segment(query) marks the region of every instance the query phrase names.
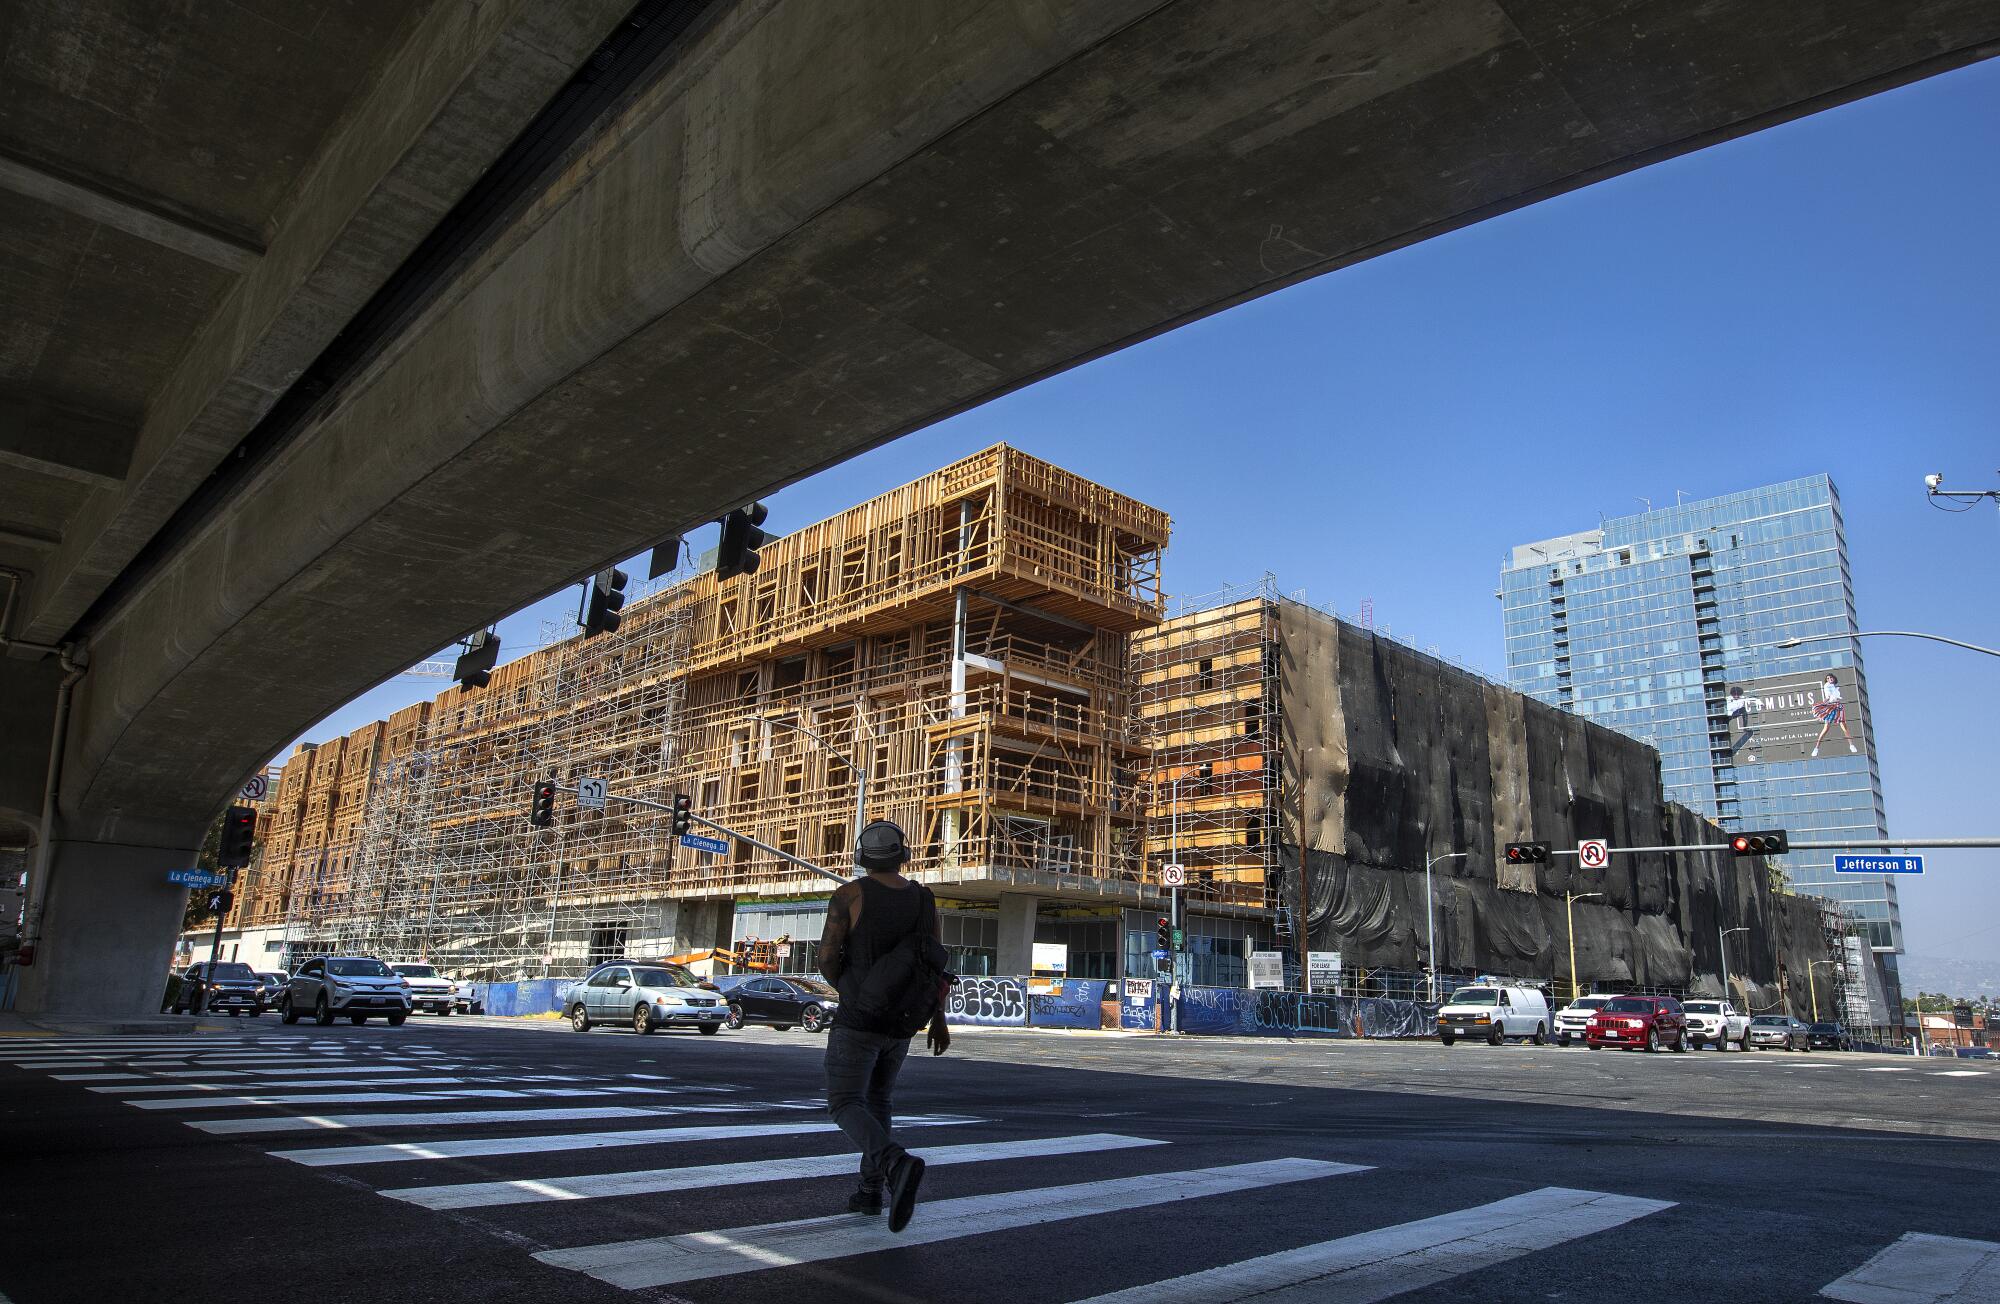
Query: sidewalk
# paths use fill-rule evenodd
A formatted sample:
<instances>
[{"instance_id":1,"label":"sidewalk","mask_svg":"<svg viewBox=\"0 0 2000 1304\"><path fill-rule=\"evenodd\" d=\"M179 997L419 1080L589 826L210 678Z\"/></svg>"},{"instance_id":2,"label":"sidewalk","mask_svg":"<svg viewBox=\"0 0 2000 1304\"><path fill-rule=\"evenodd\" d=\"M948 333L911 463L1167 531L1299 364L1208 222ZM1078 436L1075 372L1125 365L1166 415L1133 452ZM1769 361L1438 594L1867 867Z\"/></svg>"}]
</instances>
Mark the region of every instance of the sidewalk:
<instances>
[{"instance_id":1,"label":"sidewalk","mask_svg":"<svg viewBox=\"0 0 2000 1304\"><path fill-rule=\"evenodd\" d=\"M165 1035L223 1031L229 1024L171 1015L138 1016L124 1019L95 1019L58 1016L33 1019L15 1012L0 1012L0 1037L17 1038L69 1035Z\"/></svg>"}]
</instances>

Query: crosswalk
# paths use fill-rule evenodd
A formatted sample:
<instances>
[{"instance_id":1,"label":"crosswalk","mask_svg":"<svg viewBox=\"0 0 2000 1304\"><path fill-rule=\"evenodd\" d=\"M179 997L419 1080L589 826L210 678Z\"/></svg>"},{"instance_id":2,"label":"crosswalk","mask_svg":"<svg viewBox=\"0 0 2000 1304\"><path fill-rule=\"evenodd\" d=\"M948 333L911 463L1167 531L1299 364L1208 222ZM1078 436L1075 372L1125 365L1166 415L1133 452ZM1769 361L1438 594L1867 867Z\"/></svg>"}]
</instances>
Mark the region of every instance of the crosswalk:
<instances>
[{"instance_id":1,"label":"crosswalk","mask_svg":"<svg viewBox=\"0 0 2000 1304\"><path fill-rule=\"evenodd\" d=\"M1140 1226L1162 1216L1204 1231L1156 1269L1145 1256L1077 1265L1036 1298L1092 1304L1212 1304L1254 1298L1264 1304L1361 1304L1453 1282L1635 1224L1670 1217L1677 1204L1645 1195L1519 1182L1521 1189L1458 1201L1442 1191L1407 1221L1370 1225L1381 1165L1319 1154L1223 1154L1146 1134L1143 1113L1121 1112L1112 1131L1054 1117L1038 1127L971 1113L917 1113L896 1124L933 1171L917 1220L895 1235L877 1217L808 1211L842 1207L857 1161L819 1101L622 1062L580 1074L554 1074L535 1062L494 1063L472 1051L364 1038L249 1033L0 1040L0 1092L28 1075L228 1144L250 1145L284 1164L328 1171L420 1216L470 1217L540 1264L622 1289L700 1298L706 1283L742 1283L756 1273L759 1296L819 1287L828 1271L888 1251L902 1264L991 1245L1078 1247L1077 1229ZM1964 1302L2000 1298L2000 1244L1912 1232L1821 1289L1831 1300Z\"/></svg>"}]
</instances>

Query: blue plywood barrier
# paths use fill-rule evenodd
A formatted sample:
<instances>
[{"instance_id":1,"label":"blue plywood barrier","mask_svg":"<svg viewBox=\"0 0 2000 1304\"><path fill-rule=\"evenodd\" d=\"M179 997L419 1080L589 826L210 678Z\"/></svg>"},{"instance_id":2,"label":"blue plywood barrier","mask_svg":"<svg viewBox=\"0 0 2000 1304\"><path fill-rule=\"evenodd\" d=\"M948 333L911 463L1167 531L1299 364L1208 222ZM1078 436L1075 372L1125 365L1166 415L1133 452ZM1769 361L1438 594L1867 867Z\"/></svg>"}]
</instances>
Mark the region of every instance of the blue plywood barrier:
<instances>
[{"instance_id":1,"label":"blue plywood barrier","mask_svg":"<svg viewBox=\"0 0 2000 1304\"><path fill-rule=\"evenodd\" d=\"M1101 980L1065 979L1046 992L1030 992L1028 998L1027 1022L1029 1026L1096 1029L1102 1027L1102 1003L1107 983Z\"/></svg>"},{"instance_id":2,"label":"blue plywood barrier","mask_svg":"<svg viewBox=\"0 0 2000 1304\"><path fill-rule=\"evenodd\" d=\"M560 991L575 979L534 979L520 982L474 984L474 1000L483 1004L484 1014L510 1016L534 1015L556 1011Z\"/></svg>"},{"instance_id":3,"label":"blue plywood barrier","mask_svg":"<svg viewBox=\"0 0 2000 1304\"><path fill-rule=\"evenodd\" d=\"M1434 1008L1415 1001L1231 988L1191 987L1183 989L1181 1029L1191 1034L1361 1037L1419 1037L1429 1035L1434 1025Z\"/></svg>"}]
</instances>

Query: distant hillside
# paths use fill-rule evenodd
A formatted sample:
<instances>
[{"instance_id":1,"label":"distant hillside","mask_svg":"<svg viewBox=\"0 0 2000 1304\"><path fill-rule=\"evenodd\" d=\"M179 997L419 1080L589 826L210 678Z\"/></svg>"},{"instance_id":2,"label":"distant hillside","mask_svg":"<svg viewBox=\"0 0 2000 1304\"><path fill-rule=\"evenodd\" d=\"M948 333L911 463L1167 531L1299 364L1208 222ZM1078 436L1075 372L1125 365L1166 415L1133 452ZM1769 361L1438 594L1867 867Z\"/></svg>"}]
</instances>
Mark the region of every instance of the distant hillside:
<instances>
[{"instance_id":1,"label":"distant hillside","mask_svg":"<svg viewBox=\"0 0 2000 1304\"><path fill-rule=\"evenodd\" d=\"M1937 992L1959 997L1986 996L2000 998L2000 956L1990 960L1965 960L1909 954L1901 957L1900 970L1905 998L1913 998L1918 991Z\"/></svg>"}]
</instances>

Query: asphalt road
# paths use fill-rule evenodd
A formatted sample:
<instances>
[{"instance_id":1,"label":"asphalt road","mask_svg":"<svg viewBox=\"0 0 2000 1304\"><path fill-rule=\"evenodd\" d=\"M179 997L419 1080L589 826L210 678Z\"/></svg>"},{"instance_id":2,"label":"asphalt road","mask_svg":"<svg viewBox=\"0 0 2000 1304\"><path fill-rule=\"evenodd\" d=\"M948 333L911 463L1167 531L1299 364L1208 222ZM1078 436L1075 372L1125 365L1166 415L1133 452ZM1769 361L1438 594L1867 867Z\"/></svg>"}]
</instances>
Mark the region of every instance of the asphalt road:
<instances>
[{"instance_id":1,"label":"asphalt road","mask_svg":"<svg viewBox=\"0 0 2000 1304\"><path fill-rule=\"evenodd\" d=\"M0 1295L18 1304L88 1301L698 1301L1311 1301L1614 1300L2000 1300L2000 1070L1966 1062L1783 1052L1643 1054L1506 1046L1149 1038L969 1030L944 1059L911 1058L899 1102L910 1145L931 1160L923 1206L904 1235L843 1211L853 1160L820 1109L819 1040L800 1033L636 1034L462 1019L290 1028L240 1019L191 1035L0 1037Z\"/></svg>"}]
</instances>

